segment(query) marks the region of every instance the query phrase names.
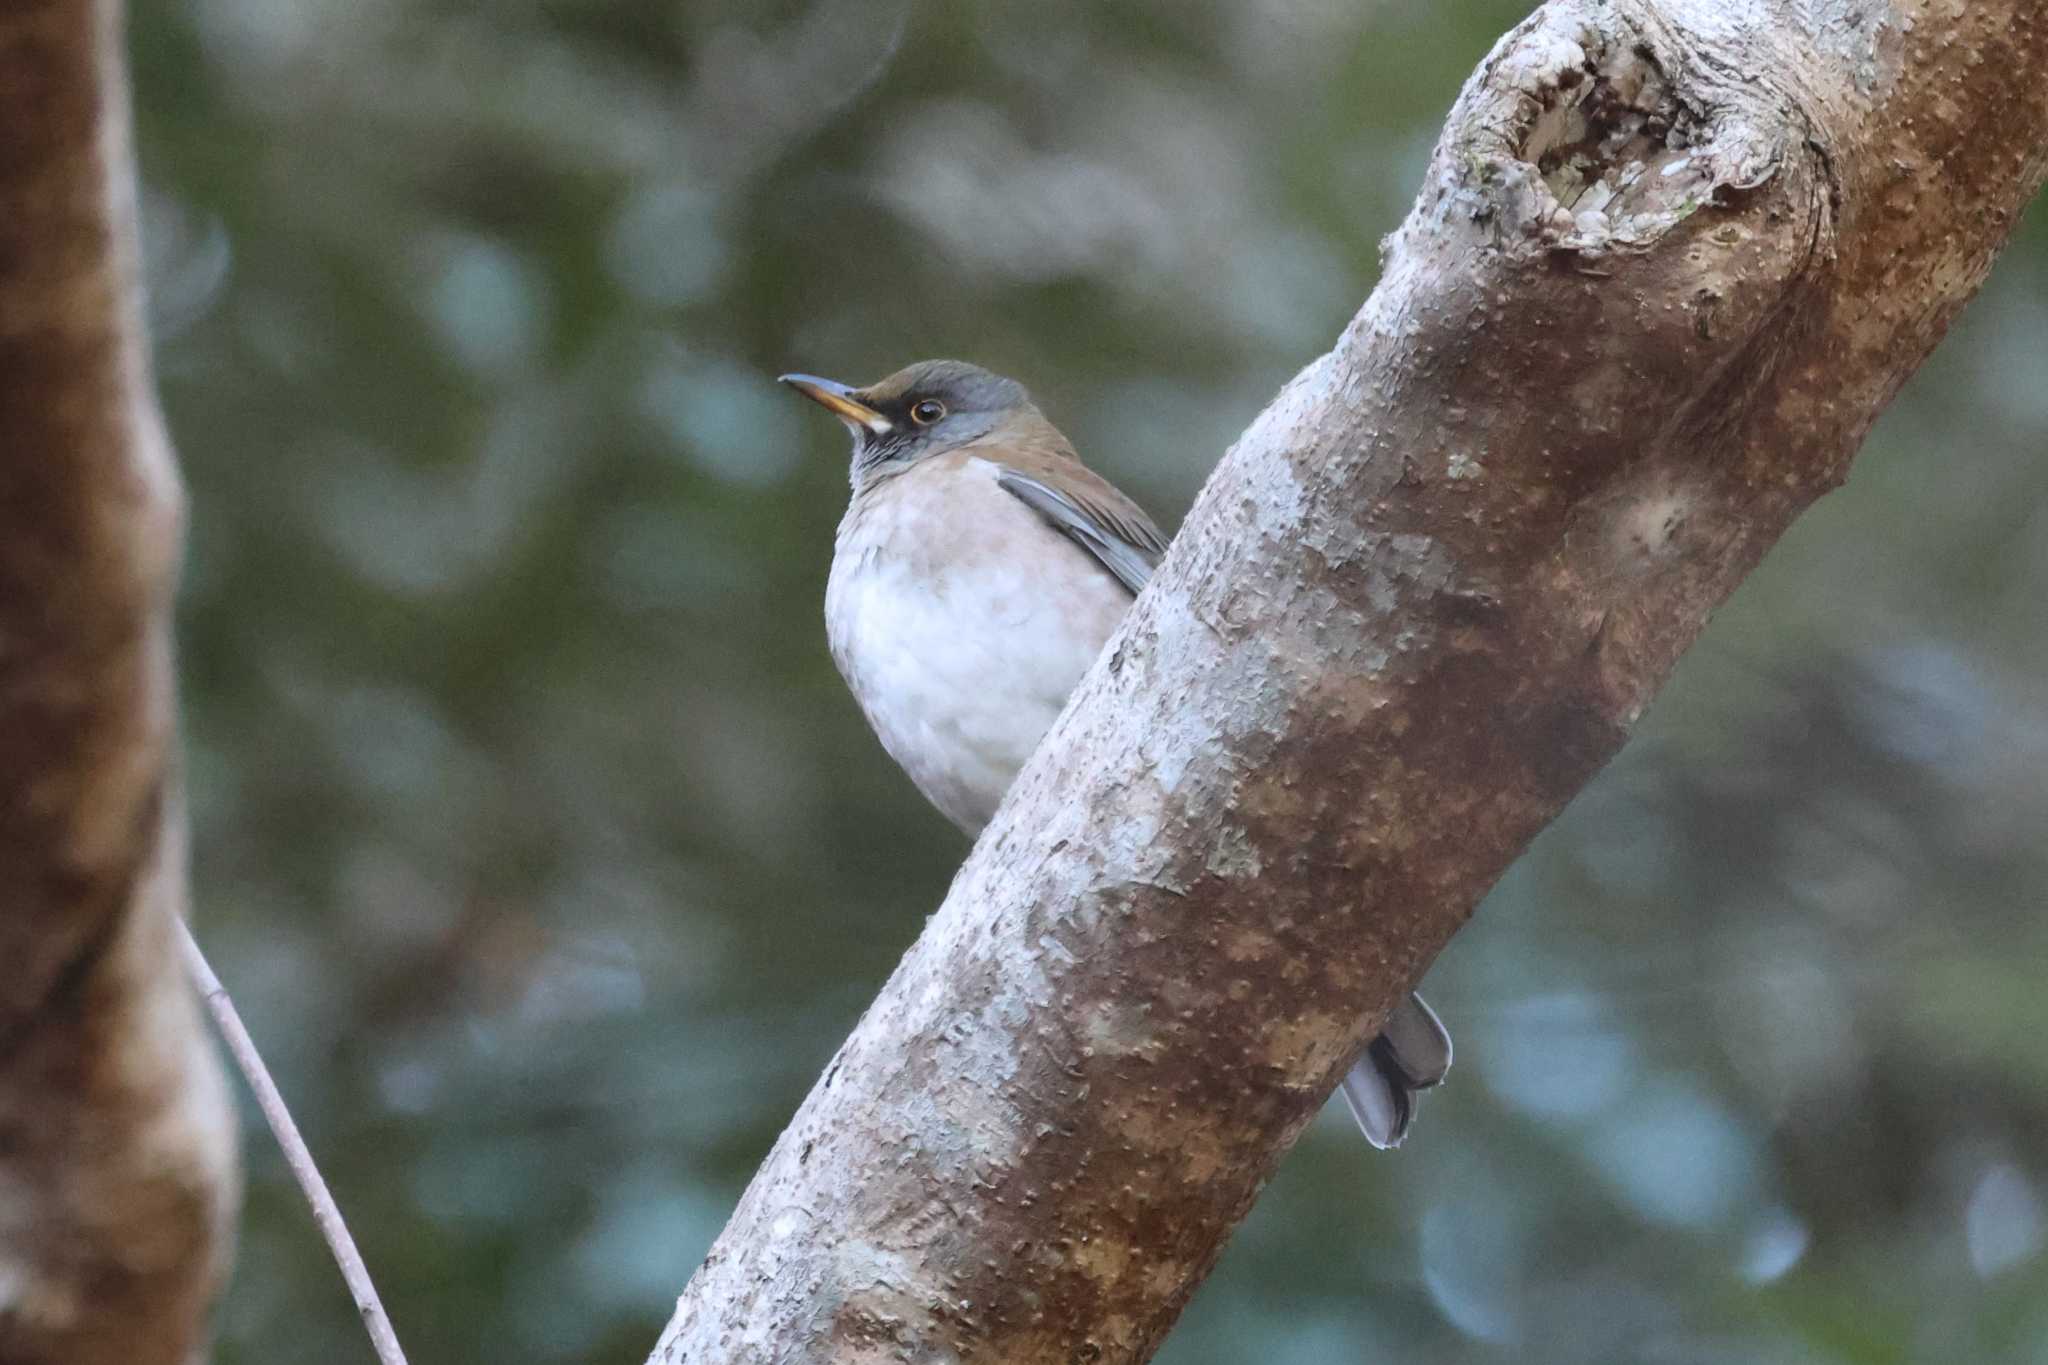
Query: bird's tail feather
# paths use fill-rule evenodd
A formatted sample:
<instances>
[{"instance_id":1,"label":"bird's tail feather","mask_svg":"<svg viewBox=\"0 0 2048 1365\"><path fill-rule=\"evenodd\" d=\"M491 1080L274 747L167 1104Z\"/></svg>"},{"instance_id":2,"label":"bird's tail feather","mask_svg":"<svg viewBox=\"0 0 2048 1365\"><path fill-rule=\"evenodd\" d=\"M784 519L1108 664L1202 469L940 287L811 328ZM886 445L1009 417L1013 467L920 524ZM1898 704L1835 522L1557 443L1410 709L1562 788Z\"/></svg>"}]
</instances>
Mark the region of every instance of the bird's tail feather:
<instances>
[{"instance_id":1,"label":"bird's tail feather","mask_svg":"<svg viewBox=\"0 0 2048 1365\"><path fill-rule=\"evenodd\" d=\"M1339 1088L1366 1139L1378 1149L1397 1147L1406 1135L1414 1114L1416 1094L1442 1082L1452 1062L1452 1042L1436 1013L1418 996L1412 995L1389 1015L1380 1033L1346 1075Z\"/></svg>"}]
</instances>

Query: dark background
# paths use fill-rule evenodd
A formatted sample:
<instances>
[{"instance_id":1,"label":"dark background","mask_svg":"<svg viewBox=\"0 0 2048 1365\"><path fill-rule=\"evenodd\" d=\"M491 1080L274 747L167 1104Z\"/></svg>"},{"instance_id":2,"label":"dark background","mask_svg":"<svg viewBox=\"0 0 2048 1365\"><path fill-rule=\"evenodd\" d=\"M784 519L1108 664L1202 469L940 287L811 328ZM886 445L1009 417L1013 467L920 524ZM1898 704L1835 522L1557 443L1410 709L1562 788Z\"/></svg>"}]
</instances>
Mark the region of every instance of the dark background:
<instances>
[{"instance_id":1,"label":"dark background","mask_svg":"<svg viewBox=\"0 0 2048 1365\"><path fill-rule=\"evenodd\" d=\"M825 654L819 600L845 487L844 434L771 382L792 367L863 381L924 355L962 355L1024 378L1089 458L1172 524L1236 431L1355 311L1461 80L1525 5L1261 0L1246 4L630 3L625 0L136 0L132 33L159 376L194 500L182 643L201 928L325 1161L416 1362L638 1362L771 1139L942 893L965 848L871 741ZM1161 1359L1168 1362L2013 1362L2047 1360L2048 878L2048 461L2048 245L2037 221L1873 437L1850 484L1810 514L1716 620L1623 756L1511 873L1429 978L1461 1060L1403 1152L1373 1155L1330 1113L1292 1154ZM247 1227L220 1325L224 1363L368 1360L349 1304L270 1143L251 1122Z\"/></svg>"}]
</instances>

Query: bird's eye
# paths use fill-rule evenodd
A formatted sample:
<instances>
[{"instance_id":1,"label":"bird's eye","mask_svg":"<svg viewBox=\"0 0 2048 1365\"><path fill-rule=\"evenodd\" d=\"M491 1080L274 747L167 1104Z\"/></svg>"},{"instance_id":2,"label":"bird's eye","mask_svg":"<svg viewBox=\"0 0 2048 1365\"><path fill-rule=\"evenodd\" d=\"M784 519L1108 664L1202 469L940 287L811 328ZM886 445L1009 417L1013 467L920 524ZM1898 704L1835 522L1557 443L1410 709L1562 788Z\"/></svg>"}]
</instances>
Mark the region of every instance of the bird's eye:
<instances>
[{"instance_id":1,"label":"bird's eye","mask_svg":"<svg viewBox=\"0 0 2048 1365\"><path fill-rule=\"evenodd\" d=\"M946 415L946 406L938 400L927 398L914 403L909 410L912 420L919 425L929 425L938 421Z\"/></svg>"}]
</instances>

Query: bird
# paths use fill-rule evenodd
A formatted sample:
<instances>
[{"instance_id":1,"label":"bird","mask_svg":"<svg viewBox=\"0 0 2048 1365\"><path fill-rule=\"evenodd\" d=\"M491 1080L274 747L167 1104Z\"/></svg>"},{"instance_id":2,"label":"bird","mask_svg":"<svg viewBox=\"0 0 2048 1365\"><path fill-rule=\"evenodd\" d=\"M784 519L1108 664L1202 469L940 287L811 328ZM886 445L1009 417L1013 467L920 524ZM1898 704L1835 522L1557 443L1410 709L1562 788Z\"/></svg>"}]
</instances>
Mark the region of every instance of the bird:
<instances>
[{"instance_id":1,"label":"bird","mask_svg":"<svg viewBox=\"0 0 2048 1365\"><path fill-rule=\"evenodd\" d=\"M917 362L863 388L797 372L779 379L841 420L852 435L851 496L837 532L824 603L830 654L883 747L930 802L971 839L979 833L1163 556L1168 540L1138 505L1087 465L1019 383L959 360ZM1399 1145L1410 1129L1418 1093L1442 1083L1452 1061L1452 1041L1433 1009L1413 994L1395 1009L1339 1086L1365 1139L1381 1150Z\"/></svg>"}]
</instances>

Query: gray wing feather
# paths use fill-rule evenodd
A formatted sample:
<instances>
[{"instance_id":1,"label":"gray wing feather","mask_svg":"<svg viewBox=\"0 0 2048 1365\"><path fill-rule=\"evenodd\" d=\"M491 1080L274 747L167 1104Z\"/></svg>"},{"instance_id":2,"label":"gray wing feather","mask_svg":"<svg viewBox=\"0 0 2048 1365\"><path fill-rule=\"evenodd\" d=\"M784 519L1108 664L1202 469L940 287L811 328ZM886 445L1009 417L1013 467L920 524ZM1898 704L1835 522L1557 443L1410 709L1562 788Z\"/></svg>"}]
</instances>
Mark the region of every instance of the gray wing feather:
<instances>
[{"instance_id":1,"label":"gray wing feather","mask_svg":"<svg viewBox=\"0 0 2048 1365\"><path fill-rule=\"evenodd\" d=\"M1043 482L1009 468L1002 468L996 477L999 485L1037 512L1050 526L1082 547L1134 595L1141 590L1166 550L1164 539L1138 512L1135 517L1118 515L1115 510L1056 489Z\"/></svg>"}]
</instances>

